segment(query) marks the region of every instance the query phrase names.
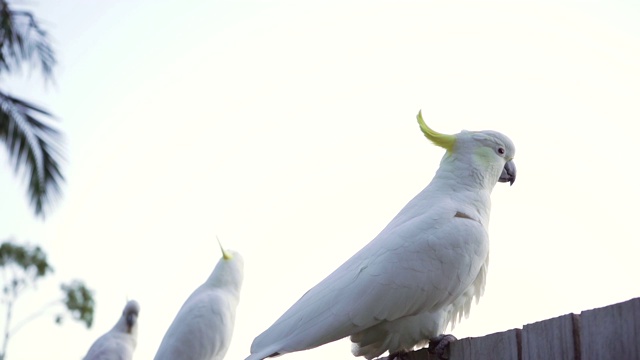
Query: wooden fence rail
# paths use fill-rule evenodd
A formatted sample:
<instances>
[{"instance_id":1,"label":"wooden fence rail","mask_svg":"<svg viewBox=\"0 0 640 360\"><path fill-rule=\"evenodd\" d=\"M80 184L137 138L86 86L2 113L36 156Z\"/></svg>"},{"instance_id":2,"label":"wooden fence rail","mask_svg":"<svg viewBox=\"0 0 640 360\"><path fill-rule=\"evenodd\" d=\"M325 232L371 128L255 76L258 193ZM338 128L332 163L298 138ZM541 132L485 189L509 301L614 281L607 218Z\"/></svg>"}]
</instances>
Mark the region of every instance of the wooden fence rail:
<instances>
[{"instance_id":1,"label":"wooden fence rail","mask_svg":"<svg viewBox=\"0 0 640 360\"><path fill-rule=\"evenodd\" d=\"M526 325L521 329L514 329L475 338L464 338L450 344L449 353L449 360L540 360L640 360L640 298L635 298L628 301L591 310L583 311L579 314L570 314ZM429 353L426 348L409 353L408 360L436 360L435 356Z\"/></svg>"}]
</instances>

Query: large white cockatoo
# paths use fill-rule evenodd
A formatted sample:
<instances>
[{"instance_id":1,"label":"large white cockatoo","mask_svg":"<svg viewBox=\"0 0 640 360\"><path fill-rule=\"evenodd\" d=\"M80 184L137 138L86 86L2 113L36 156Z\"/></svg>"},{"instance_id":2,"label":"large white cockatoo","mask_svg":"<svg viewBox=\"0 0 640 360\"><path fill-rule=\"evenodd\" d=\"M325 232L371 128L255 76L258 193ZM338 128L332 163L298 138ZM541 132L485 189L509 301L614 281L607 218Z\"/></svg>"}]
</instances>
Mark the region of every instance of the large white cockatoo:
<instances>
[{"instance_id":1,"label":"large white cockatoo","mask_svg":"<svg viewBox=\"0 0 640 360\"><path fill-rule=\"evenodd\" d=\"M496 131L463 131L454 135L441 134L427 127L420 112L417 117L421 130L430 141L447 150L431 183L411 200L375 238L322 281L307 292L270 327L253 341L250 355L246 360L257 360L312 348L350 336L353 355L373 359L387 351L395 357L432 340L442 339L445 329L463 316L467 316L473 299L481 296L484 290L489 256L489 239L490 195L497 182L515 182L516 169L512 160L515 153L514 145L508 137ZM442 342L436 349L443 355Z\"/></svg>"},{"instance_id":2,"label":"large white cockatoo","mask_svg":"<svg viewBox=\"0 0 640 360\"><path fill-rule=\"evenodd\" d=\"M236 309L243 280L243 259L238 252L225 250L220 246L223 255L206 281L193 292L181 307L165 335L153 360L223 360L230 344L234 327Z\"/></svg>"},{"instance_id":3,"label":"large white cockatoo","mask_svg":"<svg viewBox=\"0 0 640 360\"><path fill-rule=\"evenodd\" d=\"M134 299L127 302L120 318L113 328L99 338L93 343L83 360L131 360L137 343L138 321L138 317L140 310L140 306Z\"/></svg>"}]
</instances>

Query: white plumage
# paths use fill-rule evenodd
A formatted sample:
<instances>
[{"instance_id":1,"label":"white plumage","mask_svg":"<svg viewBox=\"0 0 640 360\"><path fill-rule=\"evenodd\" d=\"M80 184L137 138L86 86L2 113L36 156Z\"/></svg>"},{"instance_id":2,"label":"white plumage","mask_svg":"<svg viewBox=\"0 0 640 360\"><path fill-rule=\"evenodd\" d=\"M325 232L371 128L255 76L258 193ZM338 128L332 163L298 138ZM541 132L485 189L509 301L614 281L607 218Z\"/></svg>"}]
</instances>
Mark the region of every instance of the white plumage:
<instances>
[{"instance_id":1,"label":"white plumage","mask_svg":"<svg viewBox=\"0 0 640 360\"><path fill-rule=\"evenodd\" d=\"M140 309L139 304L135 301L131 300L126 305L120 318L113 328L99 338L93 343L83 360L131 360L136 346L138 326L137 321Z\"/></svg>"},{"instance_id":2,"label":"white plumage","mask_svg":"<svg viewBox=\"0 0 640 360\"><path fill-rule=\"evenodd\" d=\"M243 279L243 258L236 252L223 250L223 257L219 261L208 279L192 293L182 306L166 333L154 359L159 360L219 360L223 359L228 349L232 336L234 325L236 308L239 300L239 295Z\"/></svg>"},{"instance_id":3,"label":"white plumage","mask_svg":"<svg viewBox=\"0 0 640 360\"><path fill-rule=\"evenodd\" d=\"M269 328L254 340L248 360L255 360L316 347L349 336L353 343L352 354L372 359L388 351L392 353L409 350L441 335L448 325L468 313L472 300L482 295L486 277L489 254L488 232L491 190L498 181L514 183L515 167L512 161L516 149L510 139L495 131L463 131L455 135L446 135L435 132L424 124L421 114L417 114L421 129L428 139L447 150L431 183L404 207L379 235L326 278L306 293Z\"/></svg>"}]
</instances>

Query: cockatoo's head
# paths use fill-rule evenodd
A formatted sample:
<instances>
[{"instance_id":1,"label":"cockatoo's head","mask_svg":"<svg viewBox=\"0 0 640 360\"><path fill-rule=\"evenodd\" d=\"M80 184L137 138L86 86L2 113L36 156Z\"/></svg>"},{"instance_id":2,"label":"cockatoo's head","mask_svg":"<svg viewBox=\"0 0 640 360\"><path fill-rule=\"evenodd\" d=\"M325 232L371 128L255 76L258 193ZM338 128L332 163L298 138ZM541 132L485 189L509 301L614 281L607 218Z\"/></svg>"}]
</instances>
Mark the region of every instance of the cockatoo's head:
<instances>
[{"instance_id":1,"label":"cockatoo's head","mask_svg":"<svg viewBox=\"0 0 640 360\"><path fill-rule=\"evenodd\" d=\"M124 318L126 326L126 332L130 334L132 333L133 329L137 324L137 320L140 309L138 302L134 300L130 300L126 305L123 311L122 317Z\"/></svg>"},{"instance_id":2,"label":"cockatoo's head","mask_svg":"<svg viewBox=\"0 0 640 360\"><path fill-rule=\"evenodd\" d=\"M511 186L516 178L516 168L513 160L515 153L515 147L511 140L506 136L498 132L489 130L481 131L463 131L454 135L449 135L438 133L427 126L422 117L421 112L419 112L417 118L421 129L425 136L435 144L446 149L448 154L461 154L463 157L471 159L473 167L480 167L483 173L493 175L492 179L495 180L491 186L496 182L509 182Z\"/></svg>"},{"instance_id":3,"label":"cockatoo's head","mask_svg":"<svg viewBox=\"0 0 640 360\"><path fill-rule=\"evenodd\" d=\"M242 257L239 253L232 250L225 250L218 239L218 243L222 252L222 257L218 262L210 278L217 284L223 284L229 287L234 288L239 292L243 281L243 272L244 262Z\"/></svg>"}]
</instances>

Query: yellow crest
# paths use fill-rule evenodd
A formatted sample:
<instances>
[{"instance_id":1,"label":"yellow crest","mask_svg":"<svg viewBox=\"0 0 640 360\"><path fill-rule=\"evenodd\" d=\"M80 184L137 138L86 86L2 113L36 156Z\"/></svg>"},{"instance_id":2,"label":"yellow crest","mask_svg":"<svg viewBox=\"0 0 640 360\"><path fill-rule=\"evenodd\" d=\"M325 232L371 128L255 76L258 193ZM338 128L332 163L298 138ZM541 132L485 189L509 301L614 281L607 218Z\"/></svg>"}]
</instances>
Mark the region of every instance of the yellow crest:
<instances>
[{"instance_id":1,"label":"yellow crest","mask_svg":"<svg viewBox=\"0 0 640 360\"><path fill-rule=\"evenodd\" d=\"M221 244L217 235L216 234L216 238L217 240L223 255L223 257L225 260L229 260L232 259L232 255L225 251Z\"/></svg>"},{"instance_id":2,"label":"yellow crest","mask_svg":"<svg viewBox=\"0 0 640 360\"><path fill-rule=\"evenodd\" d=\"M453 148L456 139L454 135L441 134L428 127L424 121L420 110L416 118L422 131L426 137L428 139L436 145L437 145L451 151Z\"/></svg>"}]
</instances>

